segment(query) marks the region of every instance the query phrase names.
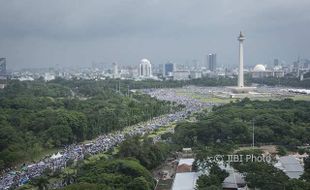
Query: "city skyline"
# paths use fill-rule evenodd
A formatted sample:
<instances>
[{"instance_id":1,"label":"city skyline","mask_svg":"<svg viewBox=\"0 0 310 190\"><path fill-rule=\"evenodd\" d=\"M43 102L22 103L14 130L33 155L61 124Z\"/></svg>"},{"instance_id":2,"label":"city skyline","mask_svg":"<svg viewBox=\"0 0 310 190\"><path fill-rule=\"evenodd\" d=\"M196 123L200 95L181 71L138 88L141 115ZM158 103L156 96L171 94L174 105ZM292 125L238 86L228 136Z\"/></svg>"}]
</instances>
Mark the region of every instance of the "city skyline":
<instances>
[{"instance_id":1,"label":"city skyline","mask_svg":"<svg viewBox=\"0 0 310 190\"><path fill-rule=\"evenodd\" d=\"M0 57L6 57L8 69L51 67L57 65L62 67L89 66L94 62L104 62L108 64L116 62L122 65L138 65L141 58L146 57L156 64L163 64L170 60L177 64L184 64L190 60L196 59L202 63L207 52L215 52L219 55L218 66L233 67L238 66L237 46L234 41L240 29L247 34L248 42L246 46L245 67L260 64L272 63L274 58L278 58L290 64L300 56L305 58L310 57L308 51L310 44L306 34L310 33L308 24L310 20L310 2L303 0L297 2L292 0L283 2L279 0L252 2L242 0L234 1L222 0L214 2L196 1L170 1L154 0L145 2L136 0L105 2L95 0L86 2L72 1L55 1L41 2L36 0L2 2L0 14L0 23L2 27L0 34Z\"/></svg>"}]
</instances>

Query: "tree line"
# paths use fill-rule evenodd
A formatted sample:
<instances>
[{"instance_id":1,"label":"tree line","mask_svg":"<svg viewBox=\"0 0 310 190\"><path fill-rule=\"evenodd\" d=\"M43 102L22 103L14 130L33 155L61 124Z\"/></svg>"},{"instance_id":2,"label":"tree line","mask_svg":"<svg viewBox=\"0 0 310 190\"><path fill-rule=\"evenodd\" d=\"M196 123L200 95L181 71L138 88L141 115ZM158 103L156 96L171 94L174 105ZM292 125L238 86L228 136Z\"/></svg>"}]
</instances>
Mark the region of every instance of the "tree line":
<instances>
[{"instance_id":1,"label":"tree line","mask_svg":"<svg viewBox=\"0 0 310 190\"><path fill-rule=\"evenodd\" d=\"M48 149L63 147L65 145L82 141L87 139L91 139L101 134L110 132L116 130L120 130L126 126L132 125L169 112L180 108L179 106L163 101L159 101L149 96L137 93L132 93L128 96L115 91L111 87L97 85L95 81L82 81L79 83L72 81L60 81L46 82L38 80L36 81L9 81L8 86L4 89L0 91L0 170L11 166L22 161L31 161L37 158Z\"/></svg>"},{"instance_id":2,"label":"tree line","mask_svg":"<svg viewBox=\"0 0 310 190\"><path fill-rule=\"evenodd\" d=\"M202 175L197 182L197 190L210 189L219 189L224 179L225 173L217 168L216 163L214 166L206 161L206 158L218 155L237 154L248 155L254 154L261 155L261 152L251 151L234 153L240 144L252 144L252 132L254 123L255 138L255 142L258 146L261 143L270 143L278 145L280 152L283 152L283 147L296 151L300 145L307 145L310 141L310 101L295 101L288 99L277 101L272 100L268 101L252 101L246 98L242 100L219 106L213 107L212 111L196 114L197 122L183 122L178 124L175 129L175 133L172 138L174 142L185 147L193 147L196 154L196 159L194 163L194 168L203 167L205 165L209 166L210 175ZM310 188L309 170L310 162L308 157L305 161L305 172L300 179L289 179L284 172L276 168L271 164L264 162L242 162L233 165L238 171L245 174L245 179L249 187L269 190L282 189L298 190ZM309 153L309 150L303 150Z\"/></svg>"},{"instance_id":3,"label":"tree line","mask_svg":"<svg viewBox=\"0 0 310 190\"><path fill-rule=\"evenodd\" d=\"M251 101L247 98L242 100L213 108L211 112L206 114L202 114L198 121L194 123L185 122L178 125L175 130L174 140L178 143L189 147L201 144L206 144L216 142L238 144L252 144L252 130L254 124L256 143L270 143L288 146L297 146L307 144L310 140L310 101L294 101L290 99L286 99L281 101Z\"/></svg>"}]
</instances>

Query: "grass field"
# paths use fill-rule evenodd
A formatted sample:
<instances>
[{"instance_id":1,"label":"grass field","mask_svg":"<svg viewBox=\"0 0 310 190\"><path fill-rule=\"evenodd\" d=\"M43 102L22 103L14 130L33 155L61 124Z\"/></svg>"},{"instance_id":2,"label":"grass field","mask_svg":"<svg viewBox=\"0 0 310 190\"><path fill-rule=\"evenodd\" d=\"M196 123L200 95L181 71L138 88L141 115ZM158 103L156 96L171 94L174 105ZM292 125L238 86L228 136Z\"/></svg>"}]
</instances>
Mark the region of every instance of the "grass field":
<instances>
[{"instance_id":1,"label":"grass field","mask_svg":"<svg viewBox=\"0 0 310 190\"><path fill-rule=\"evenodd\" d=\"M230 103L228 102L233 101L233 99L223 99L214 97L210 97L204 96L200 94L193 92L186 92L183 90L181 90L177 92L177 95L180 95L189 97L199 100L203 102L210 103Z\"/></svg>"},{"instance_id":2,"label":"grass field","mask_svg":"<svg viewBox=\"0 0 310 190\"><path fill-rule=\"evenodd\" d=\"M237 99L232 99L226 98L228 99L208 96L202 95L198 93L186 91L184 89L180 89L177 91L177 95L185 96L193 98L199 100L203 102L212 103L216 103L225 104L235 100ZM299 100L310 101L310 96L308 95L301 95L297 94L299 95L294 95L291 97L290 98L294 100ZM272 97L263 97L259 98L251 98L253 99L262 101L277 100L283 99L284 98Z\"/></svg>"},{"instance_id":3,"label":"grass field","mask_svg":"<svg viewBox=\"0 0 310 190\"><path fill-rule=\"evenodd\" d=\"M153 138L157 136L161 135L173 130L173 129L176 125L175 123L167 126L165 126L161 127L149 134L148 137Z\"/></svg>"},{"instance_id":4,"label":"grass field","mask_svg":"<svg viewBox=\"0 0 310 190\"><path fill-rule=\"evenodd\" d=\"M43 159L45 156L55 154L61 150L60 148L54 148L52 149L45 149L41 152L38 154L34 155L32 159L36 162L37 162Z\"/></svg>"},{"instance_id":5,"label":"grass field","mask_svg":"<svg viewBox=\"0 0 310 190\"><path fill-rule=\"evenodd\" d=\"M295 96L291 99L297 100L301 100L310 101L310 96L308 95L297 95Z\"/></svg>"},{"instance_id":6,"label":"grass field","mask_svg":"<svg viewBox=\"0 0 310 190\"><path fill-rule=\"evenodd\" d=\"M84 163L87 163L85 164L89 163L93 163L103 158L106 159L108 158L108 156L106 152L104 153L102 153L90 156L90 157L84 160Z\"/></svg>"},{"instance_id":7,"label":"grass field","mask_svg":"<svg viewBox=\"0 0 310 190\"><path fill-rule=\"evenodd\" d=\"M276 154L277 152L277 146L275 145L265 145L263 146L256 146L254 149L256 150L260 150L264 153L269 154ZM253 150L253 148L252 146L247 146L249 147L240 147L233 152L235 153L239 151L249 150Z\"/></svg>"}]
</instances>

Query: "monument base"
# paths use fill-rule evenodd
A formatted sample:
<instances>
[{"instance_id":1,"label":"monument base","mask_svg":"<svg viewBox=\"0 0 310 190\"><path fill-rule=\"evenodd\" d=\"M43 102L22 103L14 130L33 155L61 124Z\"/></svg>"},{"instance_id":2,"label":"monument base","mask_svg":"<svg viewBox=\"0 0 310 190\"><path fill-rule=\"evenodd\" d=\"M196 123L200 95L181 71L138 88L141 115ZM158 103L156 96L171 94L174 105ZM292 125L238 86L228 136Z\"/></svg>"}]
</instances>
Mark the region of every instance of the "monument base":
<instances>
[{"instance_id":1,"label":"monument base","mask_svg":"<svg viewBox=\"0 0 310 190\"><path fill-rule=\"evenodd\" d=\"M255 87L227 87L225 91L219 92L214 92L213 94L215 97L227 99L235 99L252 98L250 99L263 98L270 97L270 98L274 95L270 93L265 93L253 91L257 88Z\"/></svg>"},{"instance_id":2,"label":"monument base","mask_svg":"<svg viewBox=\"0 0 310 190\"><path fill-rule=\"evenodd\" d=\"M226 87L229 88L233 93L240 94L246 94L250 92L255 90L257 88L255 87Z\"/></svg>"},{"instance_id":3,"label":"monument base","mask_svg":"<svg viewBox=\"0 0 310 190\"><path fill-rule=\"evenodd\" d=\"M272 96L272 94L268 93L260 93L254 92L250 92L248 93L230 93L229 96L231 98L235 98L240 99L247 98L254 99L259 98L257 99L262 98L267 98L267 97L271 98Z\"/></svg>"}]
</instances>

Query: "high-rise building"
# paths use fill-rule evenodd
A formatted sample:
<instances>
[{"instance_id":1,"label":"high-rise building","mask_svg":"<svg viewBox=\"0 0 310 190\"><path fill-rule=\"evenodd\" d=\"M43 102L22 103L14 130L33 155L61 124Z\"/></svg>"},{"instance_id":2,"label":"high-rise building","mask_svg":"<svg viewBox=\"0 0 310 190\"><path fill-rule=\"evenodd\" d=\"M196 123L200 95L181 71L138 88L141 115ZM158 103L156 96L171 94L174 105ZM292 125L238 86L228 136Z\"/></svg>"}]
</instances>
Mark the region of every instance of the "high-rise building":
<instances>
[{"instance_id":1,"label":"high-rise building","mask_svg":"<svg viewBox=\"0 0 310 190\"><path fill-rule=\"evenodd\" d=\"M303 65L304 70L305 69L310 70L310 60L306 59L305 58Z\"/></svg>"},{"instance_id":2,"label":"high-rise building","mask_svg":"<svg viewBox=\"0 0 310 190\"><path fill-rule=\"evenodd\" d=\"M170 62L169 62L165 64L164 67L164 76L171 76L175 69L174 66L174 64Z\"/></svg>"},{"instance_id":3,"label":"high-rise building","mask_svg":"<svg viewBox=\"0 0 310 190\"><path fill-rule=\"evenodd\" d=\"M6 82L8 75L7 77L6 64L6 58L0 58L0 89L2 89L6 86L7 80Z\"/></svg>"},{"instance_id":4,"label":"high-rise building","mask_svg":"<svg viewBox=\"0 0 310 190\"><path fill-rule=\"evenodd\" d=\"M274 67L280 66L279 65L279 59L274 59Z\"/></svg>"},{"instance_id":5,"label":"high-rise building","mask_svg":"<svg viewBox=\"0 0 310 190\"><path fill-rule=\"evenodd\" d=\"M113 65L113 78L118 78L119 77L119 73L118 66L115 62L111 65Z\"/></svg>"},{"instance_id":6,"label":"high-rise building","mask_svg":"<svg viewBox=\"0 0 310 190\"><path fill-rule=\"evenodd\" d=\"M162 77L164 74L164 64L153 64L152 67L152 76Z\"/></svg>"},{"instance_id":7,"label":"high-rise building","mask_svg":"<svg viewBox=\"0 0 310 190\"><path fill-rule=\"evenodd\" d=\"M196 70L197 68L198 70L199 63L197 59L193 59L192 62L192 68Z\"/></svg>"},{"instance_id":8,"label":"high-rise building","mask_svg":"<svg viewBox=\"0 0 310 190\"><path fill-rule=\"evenodd\" d=\"M0 75L2 75L2 76L7 74L6 69L6 58L0 58Z\"/></svg>"},{"instance_id":9,"label":"high-rise building","mask_svg":"<svg viewBox=\"0 0 310 190\"><path fill-rule=\"evenodd\" d=\"M217 71L216 70L217 65L216 54L209 54L208 57L208 68L209 70L215 72L213 71Z\"/></svg>"},{"instance_id":10,"label":"high-rise building","mask_svg":"<svg viewBox=\"0 0 310 190\"><path fill-rule=\"evenodd\" d=\"M139 66L139 76L145 78L153 77L152 76L152 67L150 61L146 59L142 59Z\"/></svg>"}]
</instances>

